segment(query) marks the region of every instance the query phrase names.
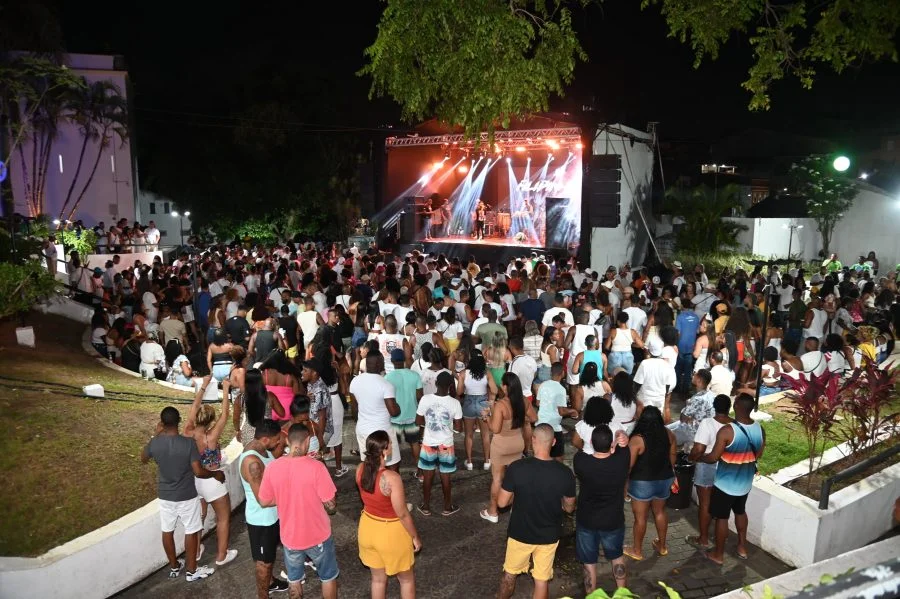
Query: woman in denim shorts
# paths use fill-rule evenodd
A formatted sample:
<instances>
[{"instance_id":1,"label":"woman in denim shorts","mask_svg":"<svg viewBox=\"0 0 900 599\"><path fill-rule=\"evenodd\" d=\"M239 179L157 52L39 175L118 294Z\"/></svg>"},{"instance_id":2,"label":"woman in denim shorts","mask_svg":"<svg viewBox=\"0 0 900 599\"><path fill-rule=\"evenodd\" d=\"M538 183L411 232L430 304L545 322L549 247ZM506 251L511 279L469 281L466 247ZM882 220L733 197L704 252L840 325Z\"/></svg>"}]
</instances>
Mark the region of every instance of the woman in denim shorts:
<instances>
[{"instance_id":1,"label":"woman in denim shorts","mask_svg":"<svg viewBox=\"0 0 900 599\"><path fill-rule=\"evenodd\" d=\"M652 510L657 531L657 537L651 544L660 556L665 556L668 552L666 541L668 523L665 504L674 480L674 466L677 446L674 434L665 427L662 415L659 409L653 406L646 406L638 420L629 442L631 457L631 469L628 487L634 518L633 535L633 546L624 548L624 554L636 560L643 560L642 547L644 535L646 531L648 514Z\"/></svg>"},{"instance_id":2,"label":"woman in denim shorts","mask_svg":"<svg viewBox=\"0 0 900 599\"><path fill-rule=\"evenodd\" d=\"M494 379L487 372L486 361L482 354L476 353L470 359L466 369L460 372L457 385L457 395L464 398L462 405L465 440L466 470L473 470L472 453L476 420L481 420L480 430L484 455L484 470L490 470L490 431L487 421L490 410L490 397L496 397L497 389Z\"/></svg>"}]
</instances>

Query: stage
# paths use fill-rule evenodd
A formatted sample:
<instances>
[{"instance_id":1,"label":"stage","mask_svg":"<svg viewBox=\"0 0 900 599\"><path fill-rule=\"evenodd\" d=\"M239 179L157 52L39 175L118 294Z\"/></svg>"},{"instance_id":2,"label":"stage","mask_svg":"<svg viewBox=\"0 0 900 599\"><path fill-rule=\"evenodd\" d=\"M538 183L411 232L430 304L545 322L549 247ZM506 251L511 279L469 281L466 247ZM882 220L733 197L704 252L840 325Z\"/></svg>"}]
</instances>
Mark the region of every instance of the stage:
<instances>
[{"instance_id":1,"label":"stage","mask_svg":"<svg viewBox=\"0 0 900 599\"><path fill-rule=\"evenodd\" d=\"M436 238L415 243L399 245L400 254L405 255L413 250L436 255L443 255L451 259L455 258L466 259L473 256L480 265L489 263L495 265L499 262L505 262L535 253L539 256L545 256L549 259L570 255L566 250L547 248L516 242L510 239L497 237L478 240L462 236L452 237Z\"/></svg>"}]
</instances>

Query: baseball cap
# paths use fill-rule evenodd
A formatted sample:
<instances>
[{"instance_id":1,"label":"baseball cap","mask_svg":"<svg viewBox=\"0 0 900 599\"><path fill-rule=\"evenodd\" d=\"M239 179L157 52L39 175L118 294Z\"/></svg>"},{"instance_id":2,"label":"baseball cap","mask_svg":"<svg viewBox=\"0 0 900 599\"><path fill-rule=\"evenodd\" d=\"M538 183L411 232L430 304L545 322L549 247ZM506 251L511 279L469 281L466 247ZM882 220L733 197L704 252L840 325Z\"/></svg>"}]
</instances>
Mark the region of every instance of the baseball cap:
<instances>
[{"instance_id":1,"label":"baseball cap","mask_svg":"<svg viewBox=\"0 0 900 599\"><path fill-rule=\"evenodd\" d=\"M493 284L494 282L493 278L491 277L485 277L483 280L484 283Z\"/></svg>"},{"instance_id":2,"label":"baseball cap","mask_svg":"<svg viewBox=\"0 0 900 599\"><path fill-rule=\"evenodd\" d=\"M663 342L659 337L653 336L648 339L646 346L650 355L654 357L658 357L661 355L663 348Z\"/></svg>"},{"instance_id":3,"label":"baseball cap","mask_svg":"<svg viewBox=\"0 0 900 599\"><path fill-rule=\"evenodd\" d=\"M405 362L405 352L401 349L393 349L390 354L391 362Z\"/></svg>"}]
</instances>

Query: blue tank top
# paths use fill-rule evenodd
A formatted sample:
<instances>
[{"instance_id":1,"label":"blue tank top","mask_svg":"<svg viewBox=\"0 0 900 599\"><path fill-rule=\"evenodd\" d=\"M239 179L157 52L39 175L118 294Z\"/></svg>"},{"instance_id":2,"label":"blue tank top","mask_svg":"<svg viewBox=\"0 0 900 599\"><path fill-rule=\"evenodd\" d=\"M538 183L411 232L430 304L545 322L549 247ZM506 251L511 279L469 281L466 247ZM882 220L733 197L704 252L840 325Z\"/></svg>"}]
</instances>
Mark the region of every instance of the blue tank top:
<instances>
[{"instance_id":1,"label":"blue tank top","mask_svg":"<svg viewBox=\"0 0 900 599\"><path fill-rule=\"evenodd\" d=\"M238 465L241 482L246 497L245 510L245 518L247 523L256 526L270 526L278 521L277 507L261 507L253 493L249 483L245 479L241 471L242 464L245 457L252 454L257 457L263 462L265 467L275 459L268 451L266 457L253 450L247 450L240 455Z\"/></svg>"},{"instance_id":2,"label":"blue tank top","mask_svg":"<svg viewBox=\"0 0 900 599\"><path fill-rule=\"evenodd\" d=\"M602 352L599 350L584 350L583 355L582 362L579 373L584 371L585 365L591 362L597 364L598 372L602 374L603 370L602 365Z\"/></svg>"},{"instance_id":3,"label":"blue tank top","mask_svg":"<svg viewBox=\"0 0 900 599\"><path fill-rule=\"evenodd\" d=\"M752 488L753 479L757 471L757 455L763 443L762 430L758 422L746 426L732 421L730 425L734 436L733 440L725 449L717 464L714 486L730 496L745 496Z\"/></svg>"}]
</instances>

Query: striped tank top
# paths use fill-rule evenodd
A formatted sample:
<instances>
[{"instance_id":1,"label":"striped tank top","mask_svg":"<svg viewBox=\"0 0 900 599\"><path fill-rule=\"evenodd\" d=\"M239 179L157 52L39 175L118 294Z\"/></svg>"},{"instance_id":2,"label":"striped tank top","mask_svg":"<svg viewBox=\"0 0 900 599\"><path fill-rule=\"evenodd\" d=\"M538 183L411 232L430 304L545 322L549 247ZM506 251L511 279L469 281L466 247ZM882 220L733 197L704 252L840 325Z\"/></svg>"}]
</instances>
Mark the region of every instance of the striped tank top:
<instances>
[{"instance_id":1,"label":"striped tank top","mask_svg":"<svg viewBox=\"0 0 900 599\"><path fill-rule=\"evenodd\" d=\"M757 455L763 443L762 430L758 423L747 425L731 422L734 439L725 449L718 462L714 484L719 490L732 496L743 496L750 492L756 471Z\"/></svg>"}]
</instances>

